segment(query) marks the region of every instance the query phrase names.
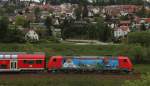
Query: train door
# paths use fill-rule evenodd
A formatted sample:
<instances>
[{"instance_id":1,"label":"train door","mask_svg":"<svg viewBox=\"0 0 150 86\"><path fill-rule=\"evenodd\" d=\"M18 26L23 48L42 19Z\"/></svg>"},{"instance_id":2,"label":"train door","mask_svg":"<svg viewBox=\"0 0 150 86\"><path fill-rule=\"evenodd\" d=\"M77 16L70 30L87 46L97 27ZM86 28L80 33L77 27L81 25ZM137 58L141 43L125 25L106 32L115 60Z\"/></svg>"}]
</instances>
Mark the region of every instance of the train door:
<instances>
[{"instance_id":1,"label":"train door","mask_svg":"<svg viewBox=\"0 0 150 86\"><path fill-rule=\"evenodd\" d=\"M17 70L17 60L12 60L10 63L10 70Z\"/></svg>"}]
</instances>

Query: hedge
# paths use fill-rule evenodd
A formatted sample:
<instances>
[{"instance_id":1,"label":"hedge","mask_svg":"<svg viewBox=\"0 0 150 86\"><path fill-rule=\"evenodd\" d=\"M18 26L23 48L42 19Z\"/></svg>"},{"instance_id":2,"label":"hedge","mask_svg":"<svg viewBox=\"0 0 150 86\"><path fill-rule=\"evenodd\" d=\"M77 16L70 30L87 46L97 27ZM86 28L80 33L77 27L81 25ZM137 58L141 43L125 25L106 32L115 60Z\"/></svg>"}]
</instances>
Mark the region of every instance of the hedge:
<instances>
[{"instance_id":1,"label":"hedge","mask_svg":"<svg viewBox=\"0 0 150 86\"><path fill-rule=\"evenodd\" d=\"M146 46L150 46L150 32L146 31L141 31L143 32L132 32L128 34L128 43L131 44L136 44L134 43L140 44Z\"/></svg>"}]
</instances>

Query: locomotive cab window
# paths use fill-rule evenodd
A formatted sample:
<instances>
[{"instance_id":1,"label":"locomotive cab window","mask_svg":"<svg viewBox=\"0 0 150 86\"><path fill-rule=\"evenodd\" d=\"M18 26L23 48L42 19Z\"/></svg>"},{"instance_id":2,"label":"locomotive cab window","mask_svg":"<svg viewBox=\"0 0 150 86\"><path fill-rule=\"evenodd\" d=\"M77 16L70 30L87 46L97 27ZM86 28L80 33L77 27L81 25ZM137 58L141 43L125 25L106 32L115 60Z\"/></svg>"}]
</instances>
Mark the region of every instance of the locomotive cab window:
<instances>
[{"instance_id":1,"label":"locomotive cab window","mask_svg":"<svg viewBox=\"0 0 150 86\"><path fill-rule=\"evenodd\" d=\"M127 61L127 59L125 59L122 61L126 63Z\"/></svg>"},{"instance_id":2,"label":"locomotive cab window","mask_svg":"<svg viewBox=\"0 0 150 86\"><path fill-rule=\"evenodd\" d=\"M54 57L53 62L56 62L58 60L55 58Z\"/></svg>"},{"instance_id":3,"label":"locomotive cab window","mask_svg":"<svg viewBox=\"0 0 150 86\"><path fill-rule=\"evenodd\" d=\"M42 64L42 60L36 60L36 64Z\"/></svg>"}]
</instances>

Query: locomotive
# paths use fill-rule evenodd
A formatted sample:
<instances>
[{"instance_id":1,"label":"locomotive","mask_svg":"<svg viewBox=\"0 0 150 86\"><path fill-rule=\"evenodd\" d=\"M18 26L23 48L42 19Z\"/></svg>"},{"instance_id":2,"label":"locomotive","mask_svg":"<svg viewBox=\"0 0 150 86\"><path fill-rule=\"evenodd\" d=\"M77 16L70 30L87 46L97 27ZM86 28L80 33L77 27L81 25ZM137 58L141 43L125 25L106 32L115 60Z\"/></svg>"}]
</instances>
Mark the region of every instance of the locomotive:
<instances>
[{"instance_id":1,"label":"locomotive","mask_svg":"<svg viewBox=\"0 0 150 86\"><path fill-rule=\"evenodd\" d=\"M127 72L127 73L132 71L133 70L133 66L131 61L128 57L124 56L115 56L117 57L111 56L50 56L48 61L46 58L46 56L45 54L41 54L39 53L35 54L17 53L18 54L13 53L9 54L3 53L1 54L0 55L0 72L13 72L30 71L42 71L53 72L60 71L64 72L68 71L67 72L73 71L75 72L92 71L122 71Z\"/></svg>"}]
</instances>

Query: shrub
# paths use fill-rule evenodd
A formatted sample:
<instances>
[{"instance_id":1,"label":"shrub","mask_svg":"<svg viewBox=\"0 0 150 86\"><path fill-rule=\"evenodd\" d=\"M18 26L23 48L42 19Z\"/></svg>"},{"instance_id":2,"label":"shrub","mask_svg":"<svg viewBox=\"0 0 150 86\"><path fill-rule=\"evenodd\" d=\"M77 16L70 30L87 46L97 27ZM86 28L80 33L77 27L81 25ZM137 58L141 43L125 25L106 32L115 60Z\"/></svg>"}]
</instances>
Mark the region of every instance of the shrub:
<instances>
[{"instance_id":1,"label":"shrub","mask_svg":"<svg viewBox=\"0 0 150 86\"><path fill-rule=\"evenodd\" d=\"M7 33L5 39L4 37L4 42L9 43L15 42L18 43L16 42L20 43L24 43L25 41L24 35L23 32L17 29L10 29Z\"/></svg>"},{"instance_id":2,"label":"shrub","mask_svg":"<svg viewBox=\"0 0 150 86\"><path fill-rule=\"evenodd\" d=\"M135 80L131 80L133 81L129 80L131 81L128 80L126 81L125 82L122 86L149 86L150 82L150 73L146 73L148 74L143 75L141 79Z\"/></svg>"},{"instance_id":3,"label":"shrub","mask_svg":"<svg viewBox=\"0 0 150 86\"><path fill-rule=\"evenodd\" d=\"M132 32L128 34L128 43L131 44L136 44L134 43L140 44L145 46L149 46L150 44L150 32L146 31L142 31L144 32Z\"/></svg>"}]
</instances>

